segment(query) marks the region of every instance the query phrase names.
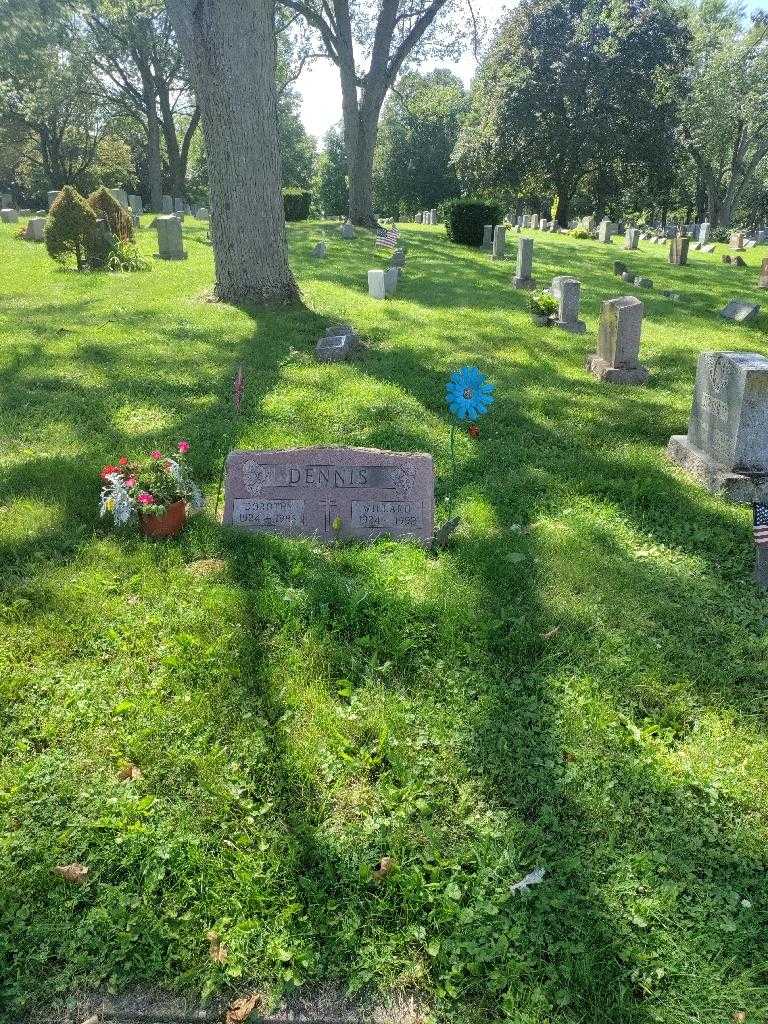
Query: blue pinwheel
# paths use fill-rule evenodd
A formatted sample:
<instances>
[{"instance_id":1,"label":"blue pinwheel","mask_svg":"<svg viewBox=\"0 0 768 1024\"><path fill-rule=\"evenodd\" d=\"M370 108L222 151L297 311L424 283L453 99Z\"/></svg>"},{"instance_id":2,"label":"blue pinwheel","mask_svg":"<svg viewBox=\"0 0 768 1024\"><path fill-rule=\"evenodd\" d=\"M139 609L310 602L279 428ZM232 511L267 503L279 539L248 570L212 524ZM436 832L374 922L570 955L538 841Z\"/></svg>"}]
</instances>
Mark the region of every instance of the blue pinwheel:
<instances>
[{"instance_id":1,"label":"blue pinwheel","mask_svg":"<svg viewBox=\"0 0 768 1024\"><path fill-rule=\"evenodd\" d=\"M450 410L458 420L464 420L475 421L486 412L490 404L494 402L493 392L495 386L487 382L486 378L476 367L465 367L453 373L446 387L446 399Z\"/></svg>"}]
</instances>

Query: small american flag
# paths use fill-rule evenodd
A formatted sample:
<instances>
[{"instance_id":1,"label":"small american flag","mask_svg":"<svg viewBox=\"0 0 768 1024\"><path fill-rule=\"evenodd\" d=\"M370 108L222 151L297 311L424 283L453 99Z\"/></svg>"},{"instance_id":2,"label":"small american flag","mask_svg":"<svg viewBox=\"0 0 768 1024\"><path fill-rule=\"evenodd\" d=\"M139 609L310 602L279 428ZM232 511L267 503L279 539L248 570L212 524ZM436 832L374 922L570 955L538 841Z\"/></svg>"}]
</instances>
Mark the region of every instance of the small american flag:
<instances>
[{"instance_id":1,"label":"small american flag","mask_svg":"<svg viewBox=\"0 0 768 1024\"><path fill-rule=\"evenodd\" d=\"M768 544L768 505L759 503L753 503L754 529L754 538L756 545L764 545Z\"/></svg>"},{"instance_id":2,"label":"small american flag","mask_svg":"<svg viewBox=\"0 0 768 1024\"><path fill-rule=\"evenodd\" d=\"M384 247L392 249L396 248L399 238L399 234L396 228L394 227L387 230L378 228L375 243L376 247Z\"/></svg>"}]
</instances>

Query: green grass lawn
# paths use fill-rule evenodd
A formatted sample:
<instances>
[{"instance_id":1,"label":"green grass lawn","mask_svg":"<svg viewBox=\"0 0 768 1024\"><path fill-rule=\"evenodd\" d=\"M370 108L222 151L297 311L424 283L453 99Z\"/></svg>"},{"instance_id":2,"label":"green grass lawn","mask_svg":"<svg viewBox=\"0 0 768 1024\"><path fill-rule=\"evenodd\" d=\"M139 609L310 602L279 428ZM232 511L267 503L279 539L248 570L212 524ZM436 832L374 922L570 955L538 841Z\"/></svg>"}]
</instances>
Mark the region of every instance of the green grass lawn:
<instances>
[{"instance_id":1,"label":"green grass lawn","mask_svg":"<svg viewBox=\"0 0 768 1024\"><path fill-rule=\"evenodd\" d=\"M344 244L331 224L292 225L288 237L307 309L256 314L207 301L213 262L203 225L186 220L186 263L153 262L151 273L116 275L65 273L7 224L0 229L0 1003L3 1022L76 991L149 985L207 993L256 987L275 999L295 985L329 983L363 994L411 989L440 1021L530 1024L726 1022L740 1008L755 1022L768 1014L767 604L753 587L750 514L698 489L664 459L668 437L686 430L697 355L704 348L768 351L767 318L735 327L716 315L731 297L753 297L763 249L746 253L746 271L694 252L686 268L669 267L665 248L642 243L640 252L535 232L534 273L542 288L559 272L581 279L586 336L533 327L525 295L509 286L514 266L448 243L443 228L407 227L408 265L396 298L380 304L367 298L366 270L386 262L367 234ZM449 421L443 399L447 374L465 364L478 365L497 385L497 399L475 440L458 434L457 508L463 524L451 547L436 557L410 544L335 547L226 530L204 513L177 542L155 544L115 533L97 518L101 465L189 439L191 464L212 500L226 448L342 444L429 451L436 457L439 523L449 518ZM600 385L584 372L602 301L630 290L647 303L641 357L653 375L647 389ZM325 326L338 319L353 322L370 347L355 364L317 365L310 354ZM654 291L631 290L611 273L617 257L655 281ZM231 379L240 363L248 381L240 420L230 407ZM51 870L70 861L89 865L87 884L69 885ZM202 558L224 561L219 573L203 578L186 567ZM546 880L521 895L511 885L539 866ZM310 245L325 234L331 240L326 261L309 260ZM228 949L224 964L209 957L210 930ZM127 762L140 767L141 779L118 781ZM388 855L395 869L378 881L373 870ZM139 244L151 255L155 232L143 230Z\"/></svg>"}]
</instances>

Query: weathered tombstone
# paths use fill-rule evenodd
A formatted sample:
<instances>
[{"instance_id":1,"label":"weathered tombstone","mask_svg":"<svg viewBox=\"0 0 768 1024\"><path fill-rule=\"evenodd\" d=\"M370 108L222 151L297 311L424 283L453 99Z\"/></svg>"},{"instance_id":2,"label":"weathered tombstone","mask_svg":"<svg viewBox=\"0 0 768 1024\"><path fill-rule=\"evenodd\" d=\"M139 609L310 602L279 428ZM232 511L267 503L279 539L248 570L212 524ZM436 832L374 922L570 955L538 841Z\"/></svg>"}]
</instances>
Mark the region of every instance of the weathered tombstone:
<instances>
[{"instance_id":1,"label":"weathered tombstone","mask_svg":"<svg viewBox=\"0 0 768 1024\"><path fill-rule=\"evenodd\" d=\"M608 244L612 242L613 224L607 220L602 220L598 229L598 240L602 243Z\"/></svg>"},{"instance_id":2,"label":"weathered tombstone","mask_svg":"<svg viewBox=\"0 0 768 1024\"><path fill-rule=\"evenodd\" d=\"M567 276L559 276L552 279L551 294L558 302L558 317L554 322L556 326L572 333L580 334L585 332L586 326L584 322L579 319L580 305L580 296L581 284L577 279Z\"/></svg>"},{"instance_id":3,"label":"weathered tombstone","mask_svg":"<svg viewBox=\"0 0 768 1024\"><path fill-rule=\"evenodd\" d=\"M737 254L732 261L735 266L742 267L746 267L746 263L740 254Z\"/></svg>"},{"instance_id":4,"label":"weathered tombstone","mask_svg":"<svg viewBox=\"0 0 768 1024\"><path fill-rule=\"evenodd\" d=\"M633 272L626 270L621 275L622 280L627 283L634 284L634 280L635 276Z\"/></svg>"},{"instance_id":5,"label":"weathered tombstone","mask_svg":"<svg viewBox=\"0 0 768 1024\"><path fill-rule=\"evenodd\" d=\"M594 215L590 215L583 218L583 223L584 229L591 232L595 229L595 219Z\"/></svg>"},{"instance_id":6,"label":"weathered tombstone","mask_svg":"<svg viewBox=\"0 0 768 1024\"><path fill-rule=\"evenodd\" d=\"M558 232L558 225L556 220L554 220L550 223L549 227L549 231L550 233L554 233Z\"/></svg>"},{"instance_id":7,"label":"weathered tombstone","mask_svg":"<svg viewBox=\"0 0 768 1024\"><path fill-rule=\"evenodd\" d=\"M506 231L503 225L496 225L494 229L492 255L492 260L503 260L505 257L506 241Z\"/></svg>"},{"instance_id":8,"label":"weathered tombstone","mask_svg":"<svg viewBox=\"0 0 768 1024\"><path fill-rule=\"evenodd\" d=\"M52 190L47 192L47 206L49 210L59 194L59 190Z\"/></svg>"},{"instance_id":9,"label":"weathered tombstone","mask_svg":"<svg viewBox=\"0 0 768 1024\"><path fill-rule=\"evenodd\" d=\"M688 253L690 241L689 237L685 235L679 235L670 241L668 260L670 264L675 265L682 266L687 264Z\"/></svg>"},{"instance_id":10,"label":"weathered tombstone","mask_svg":"<svg viewBox=\"0 0 768 1024\"><path fill-rule=\"evenodd\" d=\"M627 264L620 260L615 260L613 263L613 271L616 276L620 276L628 270Z\"/></svg>"},{"instance_id":11,"label":"weathered tombstone","mask_svg":"<svg viewBox=\"0 0 768 1024\"><path fill-rule=\"evenodd\" d=\"M729 247L736 251L744 251L744 232L733 232L730 238Z\"/></svg>"},{"instance_id":12,"label":"weathered tombstone","mask_svg":"<svg viewBox=\"0 0 768 1024\"><path fill-rule=\"evenodd\" d=\"M644 307L642 301L633 296L624 296L608 300L603 303L598 336L598 351L587 359L587 369L601 381L626 384L646 384L648 377L648 370L638 362Z\"/></svg>"},{"instance_id":13,"label":"weathered tombstone","mask_svg":"<svg viewBox=\"0 0 768 1024\"><path fill-rule=\"evenodd\" d=\"M523 215L522 222L522 226L525 230L531 227L531 216L526 214L527 215Z\"/></svg>"},{"instance_id":14,"label":"weathered tombstone","mask_svg":"<svg viewBox=\"0 0 768 1024\"><path fill-rule=\"evenodd\" d=\"M530 223L530 227L536 231L539 227L539 215L535 213L531 215Z\"/></svg>"},{"instance_id":15,"label":"weathered tombstone","mask_svg":"<svg viewBox=\"0 0 768 1024\"><path fill-rule=\"evenodd\" d=\"M310 254L310 258L322 258L326 256L326 252L327 250L325 242L321 241L317 242Z\"/></svg>"},{"instance_id":16,"label":"weathered tombstone","mask_svg":"<svg viewBox=\"0 0 768 1024\"><path fill-rule=\"evenodd\" d=\"M142 225L141 224L141 220L139 214L132 214L132 224L134 228L140 229Z\"/></svg>"},{"instance_id":17,"label":"weathered tombstone","mask_svg":"<svg viewBox=\"0 0 768 1024\"><path fill-rule=\"evenodd\" d=\"M422 224L423 215L422 212L417 212L415 215L415 223L418 224Z\"/></svg>"},{"instance_id":18,"label":"weathered tombstone","mask_svg":"<svg viewBox=\"0 0 768 1024\"><path fill-rule=\"evenodd\" d=\"M384 270L378 269L373 269L368 271L368 281L369 297L379 300L384 300L386 296L385 274Z\"/></svg>"},{"instance_id":19,"label":"weathered tombstone","mask_svg":"<svg viewBox=\"0 0 768 1024\"><path fill-rule=\"evenodd\" d=\"M731 300L721 312L720 314L723 318L738 323L744 323L752 320L756 318L759 312L760 306L756 304L741 300Z\"/></svg>"},{"instance_id":20,"label":"weathered tombstone","mask_svg":"<svg viewBox=\"0 0 768 1024\"><path fill-rule=\"evenodd\" d=\"M161 209L163 214L172 214L174 210L173 198L170 196L162 195L161 200Z\"/></svg>"},{"instance_id":21,"label":"weathered tombstone","mask_svg":"<svg viewBox=\"0 0 768 1024\"><path fill-rule=\"evenodd\" d=\"M346 240L351 240L355 239L356 235L354 228L351 222L347 220L342 226L340 230L341 237Z\"/></svg>"},{"instance_id":22,"label":"weathered tombstone","mask_svg":"<svg viewBox=\"0 0 768 1024\"><path fill-rule=\"evenodd\" d=\"M325 362L339 362L352 358L358 346L358 336L352 332L327 333L318 340L315 349L315 356L318 361Z\"/></svg>"},{"instance_id":23,"label":"weathered tombstone","mask_svg":"<svg viewBox=\"0 0 768 1024\"><path fill-rule=\"evenodd\" d=\"M24 236L25 240L39 242L43 242L45 238L45 232L46 218L32 218L28 221Z\"/></svg>"},{"instance_id":24,"label":"weathered tombstone","mask_svg":"<svg viewBox=\"0 0 768 1024\"><path fill-rule=\"evenodd\" d=\"M209 209L206 207L200 207L197 211L197 219L205 221L209 221L210 217Z\"/></svg>"},{"instance_id":25,"label":"weathered tombstone","mask_svg":"<svg viewBox=\"0 0 768 1024\"><path fill-rule=\"evenodd\" d=\"M13 199L11 193L0 193L0 208L13 208Z\"/></svg>"},{"instance_id":26,"label":"weathered tombstone","mask_svg":"<svg viewBox=\"0 0 768 1024\"><path fill-rule=\"evenodd\" d=\"M402 248L396 248L391 255L390 266L400 268L405 268L406 257L405 250Z\"/></svg>"},{"instance_id":27,"label":"weathered tombstone","mask_svg":"<svg viewBox=\"0 0 768 1024\"><path fill-rule=\"evenodd\" d=\"M535 281L532 276L532 269L533 251L534 239L526 237L521 237L518 242L517 255L516 272L512 282L514 288L519 289L531 289L535 287Z\"/></svg>"},{"instance_id":28,"label":"weathered tombstone","mask_svg":"<svg viewBox=\"0 0 768 1024\"><path fill-rule=\"evenodd\" d=\"M139 217L143 212L143 202L140 196L132 195L128 195L128 203L133 214Z\"/></svg>"},{"instance_id":29,"label":"weathered tombstone","mask_svg":"<svg viewBox=\"0 0 768 1024\"><path fill-rule=\"evenodd\" d=\"M760 275L757 286L757 287L763 289L768 289L768 256L762 260Z\"/></svg>"},{"instance_id":30,"label":"weathered tombstone","mask_svg":"<svg viewBox=\"0 0 768 1024\"><path fill-rule=\"evenodd\" d=\"M420 453L398 453L374 449L343 447L319 447L272 451L231 451L226 463L224 523L254 531L319 538L328 541L339 539L373 540L382 536L416 539L427 545L432 542L434 530L434 471L432 455Z\"/></svg>"},{"instance_id":31,"label":"weathered tombstone","mask_svg":"<svg viewBox=\"0 0 768 1024\"><path fill-rule=\"evenodd\" d=\"M714 253L715 249L715 245L711 243L702 243L701 250L703 253L710 254Z\"/></svg>"},{"instance_id":32,"label":"weathered tombstone","mask_svg":"<svg viewBox=\"0 0 768 1024\"><path fill-rule=\"evenodd\" d=\"M709 491L722 494L735 504L768 501L768 358L757 353L709 351L700 354L697 367L695 391L687 435L676 435L671 438L667 450L670 459L690 473Z\"/></svg>"},{"instance_id":33,"label":"weathered tombstone","mask_svg":"<svg viewBox=\"0 0 768 1024\"><path fill-rule=\"evenodd\" d=\"M484 225L483 232L482 250L489 253L492 249L493 239L493 233L494 227L490 224Z\"/></svg>"},{"instance_id":34,"label":"weathered tombstone","mask_svg":"<svg viewBox=\"0 0 768 1024\"><path fill-rule=\"evenodd\" d=\"M185 213L185 202L183 198L179 197L173 197L173 212L178 213Z\"/></svg>"},{"instance_id":35,"label":"weathered tombstone","mask_svg":"<svg viewBox=\"0 0 768 1024\"><path fill-rule=\"evenodd\" d=\"M711 222L704 222L699 226L698 239L703 245L709 242L711 231Z\"/></svg>"},{"instance_id":36,"label":"weathered tombstone","mask_svg":"<svg viewBox=\"0 0 768 1024\"><path fill-rule=\"evenodd\" d=\"M4 223L18 223L18 211L14 209L2 209L0 212L0 219Z\"/></svg>"},{"instance_id":37,"label":"weathered tombstone","mask_svg":"<svg viewBox=\"0 0 768 1024\"><path fill-rule=\"evenodd\" d=\"M438 215L436 209L432 209L430 212L430 221L431 225L437 225L438 221Z\"/></svg>"},{"instance_id":38,"label":"weathered tombstone","mask_svg":"<svg viewBox=\"0 0 768 1024\"><path fill-rule=\"evenodd\" d=\"M384 278L385 296L389 297L395 294L399 280L400 268L393 266L389 266L384 272Z\"/></svg>"},{"instance_id":39,"label":"weathered tombstone","mask_svg":"<svg viewBox=\"0 0 768 1024\"><path fill-rule=\"evenodd\" d=\"M158 253L156 258L172 260L182 260L188 257L183 247L182 224L180 219L175 215L161 215L156 218L156 226L158 238Z\"/></svg>"},{"instance_id":40,"label":"weathered tombstone","mask_svg":"<svg viewBox=\"0 0 768 1024\"><path fill-rule=\"evenodd\" d=\"M635 286L643 288L649 289L653 287L653 282L650 278L643 276L636 276L634 280Z\"/></svg>"},{"instance_id":41,"label":"weathered tombstone","mask_svg":"<svg viewBox=\"0 0 768 1024\"><path fill-rule=\"evenodd\" d=\"M640 238L640 233L639 229L629 227L626 231L625 238L625 244L624 248L627 250L637 250Z\"/></svg>"},{"instance_id":42,"label":"weathered tombstone","mask_svg":"<svg viewBox=\"0 0 768 1024\"><path fill-rule=\"evenodd\" d=\"M746 249L751 249L757 246L757 240L748 240L744 242L745 248Z\"/></svg>"},{"instance_id":43,"label":"weathered tombstone","mask_svg":"<svg viewBox=\"0 0 768 1024\"><path fill-rule=\"evenodd\" d=\"M125 208L129 207L128 199L128 195L125 190L118 188L108 189L108 191L118 203Z\"/></svg>"}]
</instances>

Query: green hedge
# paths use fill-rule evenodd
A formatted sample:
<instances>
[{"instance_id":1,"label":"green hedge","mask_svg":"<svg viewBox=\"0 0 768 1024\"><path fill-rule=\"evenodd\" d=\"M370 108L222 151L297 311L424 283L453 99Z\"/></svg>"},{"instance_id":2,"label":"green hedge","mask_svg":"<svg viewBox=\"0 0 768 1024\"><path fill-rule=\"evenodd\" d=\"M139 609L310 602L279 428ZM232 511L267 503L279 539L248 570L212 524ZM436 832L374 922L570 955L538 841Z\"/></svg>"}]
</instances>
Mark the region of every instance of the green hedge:
<instances>
[{"instance_id":1,"label":"green hedge","mask_svg":"<svg viewBox=\"0 0 768 1024\"><path fill-rule=\"evenodd\" d=\"M495 226L503 222L503 213L499 204L477 199L456 199L444 204L443 211L448 237L453 243L475 246L481 246L483 239L484 225L489 224Z\"/></svg>"},{"instance_id":2,"label":"green hedge","mask_svg":"<svg viewBox=\"0 0 768 1024\"><path fill-rule=\"evenodd\" d=\"M283 196L285 215L286 221L298 221L308 219L312 200L312 194L308 191L295 188L285 188L283 191Z\"/></svg>"}]
</instances>

